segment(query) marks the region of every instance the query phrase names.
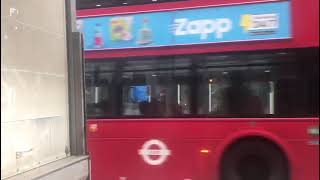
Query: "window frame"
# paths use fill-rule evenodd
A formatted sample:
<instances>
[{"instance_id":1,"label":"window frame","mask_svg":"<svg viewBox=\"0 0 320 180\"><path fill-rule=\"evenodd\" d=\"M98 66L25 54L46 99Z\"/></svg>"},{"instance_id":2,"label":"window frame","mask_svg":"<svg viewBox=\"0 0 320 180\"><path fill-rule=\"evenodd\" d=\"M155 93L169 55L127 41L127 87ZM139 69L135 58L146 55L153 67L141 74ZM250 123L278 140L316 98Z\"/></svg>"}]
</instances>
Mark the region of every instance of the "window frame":
<instances>
[{"instance_id":1,"label":"window frame","mask_svg":"<svg viewBox=\"0 0 320 180\"><path fill-rule=\"evenodd\" d=\"M85 139L85 106L84 89L85 85L84 78L84 58L83 39L81 34L76 29L76 0L65 1L65 10L66 26L67 58L68 76L69 114L69 127L70 155L73 156L86 155L87 153Z\"/></svg>"}]
</instances>

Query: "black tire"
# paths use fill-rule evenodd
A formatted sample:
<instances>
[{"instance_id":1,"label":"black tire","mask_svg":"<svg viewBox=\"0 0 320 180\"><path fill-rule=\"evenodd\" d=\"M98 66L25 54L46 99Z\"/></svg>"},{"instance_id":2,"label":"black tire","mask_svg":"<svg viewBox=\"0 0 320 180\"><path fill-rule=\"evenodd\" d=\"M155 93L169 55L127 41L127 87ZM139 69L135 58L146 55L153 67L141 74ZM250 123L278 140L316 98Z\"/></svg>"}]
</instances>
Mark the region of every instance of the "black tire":
<instances>
[{"instance_id":1,"label":"black tire","mask_svg":"<svg viewBox=\"0 0 320 180\"><path fill-rule=\"evenodd\" d=\"M288 162L286 157L281 150L274 144L267 141L263 139L257 138L252 139L248 139L242 140L230 146L224 154L221 162L220 177L221 180L289 180L289 173Z\"/></svg>"}]
</instances>

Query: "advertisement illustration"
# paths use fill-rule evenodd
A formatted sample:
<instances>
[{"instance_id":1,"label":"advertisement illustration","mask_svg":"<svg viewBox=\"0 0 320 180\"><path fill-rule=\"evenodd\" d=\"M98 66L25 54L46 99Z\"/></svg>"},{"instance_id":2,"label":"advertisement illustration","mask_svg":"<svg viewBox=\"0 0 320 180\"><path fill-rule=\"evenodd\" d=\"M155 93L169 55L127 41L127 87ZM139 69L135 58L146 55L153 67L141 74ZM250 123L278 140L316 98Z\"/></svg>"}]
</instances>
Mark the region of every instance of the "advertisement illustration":
<instances>
[{"instance_id":1,"label":"advertisement illustration","mask_svg":"<svg viewBox=\"0 0 320 180\"><path fill-rule=\"evenodd\" d=\"M131 25L132 26L133 17L132 16L128 16L126 17L114 17L110 19L110 25L109 23L110 31L110 37L112 41L128 41L132 40L132 35L131 33L132 29Z\"/></svg>"},{"instance_id":2,"label":"advertisement illustration","mask_svg":"<svg viewBox=\"0 0 320 180\"><path fill-rule=\"evenodd\" d=\"M97 23L95 26L94 42L93 43L95 48L102 48L103 46L103 40L102 33L101 24Z\"/></svg>"},{"instance_id":3,"label":"advertisement illustration","mask_svg":"<svg viewBox=\"0 0 320 180\"><path fill-rule=\"evenodd\" d=\"M78 19L77 21L76 19L76 27L77 31L81 33L83 38L83 41L86 41L85 33L83 32L84 28L83 23L84 25L84 23L82 19Z\"/></svg>"},{"instance_id":4,"label":"advertisement illustration","mask_svg":"<svg viewBox=\"0 0 320 180\"><path fill-rule=\"evenodd\" d=\"M245 15L241 15L241 17L240 26L243 28L244 32L251 34L249 35L254 35L271 34L276 33L277 30L279 26L279 19L278 14L255 14L257 15L249 14L243 14Z\"/></svg>"},{"instance_id":5,"label":"advertisement illustration","mask_svg":"<svg viewBox=\"0 0 320 180\"><path fill-rule=\"evenodd\" d=\"M152 41L152 36L151 32L152 33L151 29L149 29L148 24L148 19L146 18L143 19L143 24L141 29L139 31L138 39L137 44L142 45L147 45L151 43Z\"/></svg>"},{"instance_id":6,"label":"advertisement illustration","mask_svg":"<svg viewBox=\"0 0 320 180\"><path fill-rule=\"evenodd\" d=\"M155 12L138 13L129 15L113 16L106 16L87 18L82 18L82 25L85 36L85 50L106 49L114 49L137 48L199 44L214 43L267 40L280 39L286 39L291 38L290 15L290 1L277 1L279 2L255 3L242 5L213 7ZM93 46L90 40L94 40Z\"/></svg>"},{"instance_id":7,"label":"advertisement illustration","mask_svg":"<svg viewBox=\"0 0 320 180\"><path fill-rule=\"evenodd\" d=\"M76 19L76 28L79 32L83 32L83 20L82 19L78 19L77 21Z\"/></svg>"}]
</instances>

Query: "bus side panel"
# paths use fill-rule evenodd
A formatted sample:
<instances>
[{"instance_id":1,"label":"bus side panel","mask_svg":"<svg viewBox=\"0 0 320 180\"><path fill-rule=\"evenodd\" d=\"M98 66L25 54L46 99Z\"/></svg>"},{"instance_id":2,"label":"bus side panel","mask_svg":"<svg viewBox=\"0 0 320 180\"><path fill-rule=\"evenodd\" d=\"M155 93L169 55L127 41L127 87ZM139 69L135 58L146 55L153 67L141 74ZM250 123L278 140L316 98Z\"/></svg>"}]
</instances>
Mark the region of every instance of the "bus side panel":
<instances>
[{"instance_id":1,"label":"bus side panel","mask_svg":"<svg viewBox=\"0 0 320 180\"><path fill-rule=\"evenodd\" d=\"M269 134L280 139L281 141L270 139L285 150L289 159L291 172L291 180L297 180L306 179L315 180L319 178L318 168L319 138L318 136L313 137L307 134L308 128L319 125L317 118L310 119L276 120L257 119L253 120L213 120L203 121L203 119L194 119L191 121L173 121L175 119L146 121L100 120L101 121L89 120L87 123L87 139L91 162L91 173L92 180L106 179L111 180L199 180L210 180L214 179L219 180L217 174L220 156L221 156L220 150L224 150L223 144L231 144L233 140L248 137L248 132L252 132L249 136L263 136L263 134ZM165 144L167 152L165 161L158 165L152 165L145 160L142 154L143 145L150 140L158 140ZM160 155L152 155L148 156L152 161L158 159ZM155 149L159 148L151 145L149 150ZM92 132L92 124L97 128Z\"/></svg>"}]
</instances>

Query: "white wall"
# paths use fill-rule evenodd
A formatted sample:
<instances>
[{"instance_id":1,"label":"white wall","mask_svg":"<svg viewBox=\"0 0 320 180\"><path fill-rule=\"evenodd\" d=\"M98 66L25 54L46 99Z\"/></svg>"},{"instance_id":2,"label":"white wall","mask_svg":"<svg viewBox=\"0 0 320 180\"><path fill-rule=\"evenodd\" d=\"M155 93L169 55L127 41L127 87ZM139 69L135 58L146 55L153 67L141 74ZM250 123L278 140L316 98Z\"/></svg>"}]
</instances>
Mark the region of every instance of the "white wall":
<instances>
[{"instance_id":1,"label":"white wall","mask_svg":"<svg viewBox=\"0 0 320 180\"><path fill-rule=\"evenodd\" d=\"M1 178L15 174L40 165L66 156L65 149L69 146L68 137L68 114L67 73L66 27L65 14L65 0L1 0ZM19 152L25 152L20 158Z\"/></svg>"}]
</instances>

